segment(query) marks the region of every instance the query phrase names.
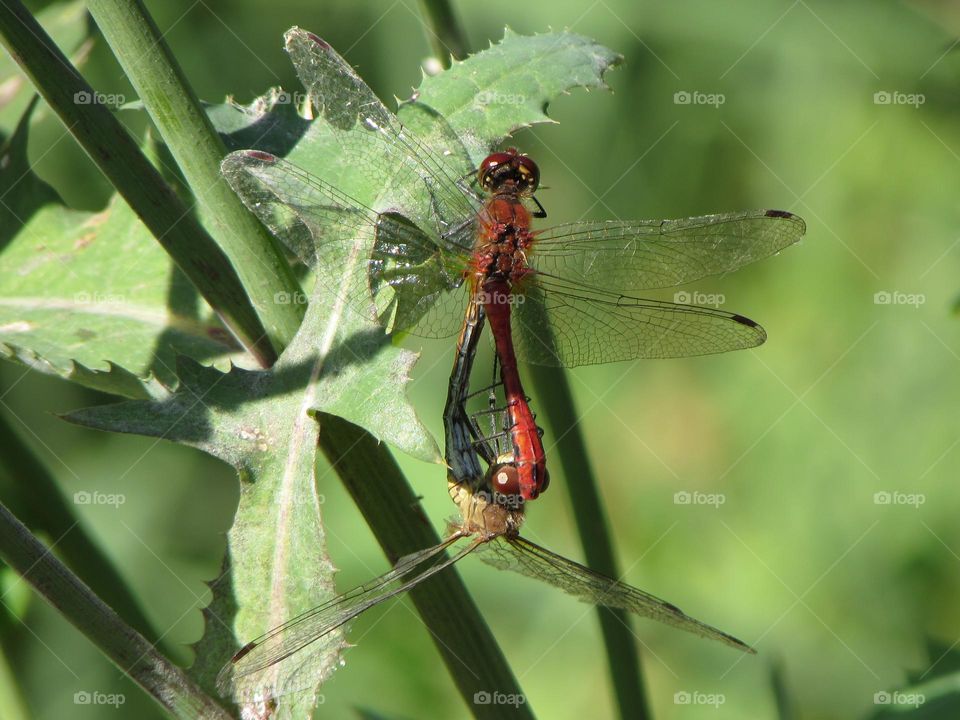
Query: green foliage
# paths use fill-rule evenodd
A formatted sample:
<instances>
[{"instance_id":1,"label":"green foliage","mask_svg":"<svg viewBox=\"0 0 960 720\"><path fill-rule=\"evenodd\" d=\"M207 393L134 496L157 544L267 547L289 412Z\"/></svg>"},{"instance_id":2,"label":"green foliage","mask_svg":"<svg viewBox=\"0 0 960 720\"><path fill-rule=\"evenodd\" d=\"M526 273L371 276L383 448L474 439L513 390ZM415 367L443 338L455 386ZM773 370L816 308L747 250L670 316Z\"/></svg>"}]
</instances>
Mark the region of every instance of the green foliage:
<instances>
[{"instance_id":1,"label":"green foliage","mask_svg":"<svg viewBox=\"0 0 960 720\"><path fill-rule=\"evenodd\" d=\"M195 671L199 682L210 689L216 671L236 646L233 637L250 639L332 595L334 567L327 556L315 473L318 427L313 418L321 413L339 415L416 458L438 461L438 451L403 393L416 355L394 347L373 318L354 311L354 300L366 293L367 236L330 238L332 228L312 222L312 216L266 195L259 188L270 187L269 167L256 176L240 154L224 162L225 175L253 211L313 269L306 316L296 336L270 371L233 367L227 372L196 363L196 353L183 348L175 366L176 388L152 385L151 398L71 412L65 418L86 427L158 437L200 449L235 466L242 482L240 506L230 536L229 574L213 585L214 596ZM401 175L386 181L382 168L397 158L384 157L381 146L354 139L368 132L357 120L356 108L390 123L391 114L340 58L323 50L309 34L294 28L287 36L287 47L309 96L327 100L316 121L307 123L273 92L246 108L211 107L210 114L230 145L237 146L257 127L257 149L285 150L285 155L373 206L389 205L422 222L429 215L429 198L418 176ZM607 61L590 63L589 79L580 71L585 47L596 48L582 38L560 34L536 39L551 43L555 57L568 59L558 80L542 86L532 106L540 110L555 93L585 81L596 86L614 55L596 50ZM529 92L532 85L522 68L503 77L505 67L523 66L524 42L512 35L507 47L480 54L457 66L471 68L499 92ZM320 683L341 664L342 632L328 635L310 666L312 686L295 701L308 707ZM493 107L469 118L482 124L473 135L488 147L513 128L545 118L542 114L520 112L512 123ZM456 106L448 97L458 83L434 88L430 97L437 103ZM433 114L422 128L434 141L446 126ZM469 167L469 158L454 156L458 172ZM282 693L294 680L279 677L275 682ZM257 687L240 684L239 694L250 697ZM529 65L539 83L544 69ZM285 711L296 714L301 704L289 704ZM300 298L282 297L274 302L301 302Z\"/></svg>"},{"instance_id":2,"label":"green foliage","mask_svg":"<svg viewBox=\"0 0 960 720\"><path fill-rule=\"evenodd\" d=\"M170 386L175 383L175 358L180 353L202 361L239 351L237 345L123 200L115 195L106 209L96 214L68 209L49 186L38 179L28 164L26 149L31 108L24 116L15 133L0 154L0 189L5 201L0 207L0 240L4 270L0 275L0 354L40 372L57 375L91 388L127 397L150 397L163 392L158 382Z\"/></svg>"},{"instance_id":3,"label":"green foliage","mask_svg":"<svg viewBox=\"0 0 960 720\"><path fill-rule=\"evenodd\" d=\"M414 98L432 107L463 139L476 167L491 148L514 131L540 123L554 122L545 114L551 100L573 88L607 88L603 76L607 69L620 63L622 57L591 39L571 33L553 33L531 36L521 36L507 28L503 40L485 51L463 61L455 61L449 70L432 76L425 76ZM408 102L400 107L399 118L411 125L409 116L417 103Z\"/></svg>"},{"instance_id":4,"label":"green foliage","mask_svg":"<svg viewBox=\"0 0 960 720\"><path fill-rule=\"evenodd\" d=\"M875 712L869 715L869 720L952 720L960 715L960 654L954 645L946 646L941 642L930 639L927 644L926 670L910 673L906 685L900 688L878 691L874 697L874 703L878 706Z\"/></svg>"}]
</instances>

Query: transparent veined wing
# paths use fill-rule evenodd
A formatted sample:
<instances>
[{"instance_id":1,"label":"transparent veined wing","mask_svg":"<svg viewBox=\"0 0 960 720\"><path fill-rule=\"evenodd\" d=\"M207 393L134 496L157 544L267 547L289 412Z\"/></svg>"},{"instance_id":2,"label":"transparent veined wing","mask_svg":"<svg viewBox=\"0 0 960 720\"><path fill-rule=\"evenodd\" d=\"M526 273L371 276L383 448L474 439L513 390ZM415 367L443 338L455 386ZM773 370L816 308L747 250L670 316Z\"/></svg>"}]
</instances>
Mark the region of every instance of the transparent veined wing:
<instances>
[{"instance_id":1,"label":"transparent veined wing","mask_svg":"<svg viewBox=\"0 0 960 720\"><path fill-rule=\"evenodd\" d=\"M350 174L363 178L367 187L376 187L377 199L368 201L378 211L393 210L410 219L444 243L470 251L474 234L472 222L482 201L468 184L473 168L469 155L459 138L442 117L422 105L423 113L407 113L417 120L417 132L403 126L394 113L385 106L348 63L325 42L313 34L294 27L286 36L287 50L317 116L312 142L332 143L338 152L328 158L331 164L339 163Z\"/></svg>"},{"instance_id":2,"label":"transparent veined wing","mask_svg":"<svg viewBox=\"0 0 960 720\"><path fill-rule=\"evenodd\" d=\"M584 602L625 610L724 644L743 652L756 653L751 647L733 636L689 616L675 606L648 593L593 571L586 567L546 549L517 535L513 538L501 537L487 544L480 554L481 559L498 568L511 570L547 583Z\"/></svg>"},{"instance_id":3,"label":"transparent veined wing","mask_svg":"<svg viewBox=\"0 0 960 720\"><path fill-rule=\"evenodd\" d=\"M611 291L634 292L639 290L670 287L712 276L726 274L755 261L773 255L799 240L805 232L804 220L789 212L774 210L760 210L669 220L582 222L555 226L538 233L528 261L534 269L572 283Z\"/></svg>"},{"instance_id":4,"label":"transparent veined wing","mask_svg":"<svg viewBox=\"0 0 960 720\"><path fill-rule=\"evenodd\" d=\"M583 286L539 273L533 273L523 280L516 303L512 307L513 336L518 357L534 364L566 367L638 359L655 359L704 355L754 347L764 342L767 333L758 324L742 316L715 309L635 297Z\"/></svg>"},{"instance_id":5,"label":"transparent veined wing","mask_svg":"<svg viewBox=\"0 0 960 720\"><path fill-rule=\"evenodd\" d=\"M217 679L217 688L222 695L240 700L258 700L290 694L313 686L323 671L321 665L325 648L321 639L373 606L398 595L455 563L476 548L478 541L474 540L452 556L444 556L443 552L462 538L462 533L455 533L434 547L401 558L391 570L366 584L356 587L280 625L242 647L221 670Z\"/></svg>"},{"instance_id":6,"label":"transparent veined wing","mask_svg":"<svg viewBox=\"0 0 960 720\"><path fill-rule=\"evenodd\" d=\"M348 258L357 253L361 254L366 282L351 294L349 306L368 320L375 319L375 309L382 312L388 307L381 293L388 288L394 292L388 297L391 329L413 331L426 337L447 337L455 333L461 320L465 293L459 291L467 261L462 254L444 250L417 225L398 214L376 212L337 188L290 162L261 151L247 150L232 153L223 160L222 169L225 178L251 211L307 265L326 269L316 277L329 281L336 292L343 281L342 273ZM437 302L452 290L454 296Z\"/></svg>"}]
</instances>

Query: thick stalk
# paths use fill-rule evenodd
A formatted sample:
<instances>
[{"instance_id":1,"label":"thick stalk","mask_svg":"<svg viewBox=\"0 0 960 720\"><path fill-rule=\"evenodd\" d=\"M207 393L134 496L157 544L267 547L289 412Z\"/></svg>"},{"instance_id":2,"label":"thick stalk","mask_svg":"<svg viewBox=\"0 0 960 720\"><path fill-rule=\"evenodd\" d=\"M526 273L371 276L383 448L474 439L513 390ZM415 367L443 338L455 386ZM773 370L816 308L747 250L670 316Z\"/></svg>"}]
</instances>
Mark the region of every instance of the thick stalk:
<instances>
[{"instance_id":1,"label":"thick stalk","mask_svg":"<svg viewBox=\"0 0 960 720\"><path fill-rule=\"evenodd\" d=\"M174 665L133 629L124 623L116 613L101 600L42 544L30 532L5 506L0 505L0 558L20 575L39 594L99 648L126 675L139 685L173 716L186 719L207 718L226 719L230 716L189 679L182 670Z\"/></svg>"},{"instance_id":2,"label":"thick stalk","mask_svg":"<svg viewBox=\"0 0 960 720\"><path fill-rule=\"evenodd\" d=\"M4 448L0 456L0 486L7 503L28 522L35 532L42 531L52 538L57 539L57 551L77 574L87 579L99 596L153 642L160 640L125 581L98 545L91 539L71 508L65 501L61 491L47 469L31 448L9 424L5 416L0 413L0 447Z\"/></svg>"},{"instance_id":3,"label":"thick stalk","mask_svg":"<svg viewBox=\"0 0 960 720\"><path fill-rule=\"evenodd\" d=\"M461 60L466 57L468 45L464 30L456 18L455 12L448 0L421 0L421 6L427 21L427 34L436 56L444 68L450 68L451 58Z\"/></svg>"},{"instance_id":4,"label":"thick stalk","mask_svg":"<svg viewBox=\"0 0 960 720\"><path fill-rule=\"evenodd\" d=\"M87 0L89 9L186 179L214 238L233 264L278 354L291 341L301 322L304 308L300 304L275 302L277 296L288 297L300 290L291 268L272 235L247 209L220 174L220 164L227 151L157 27L140 0Z\"/></svg>"},{"instance_id":5,"label":"thick stalk","mask_svg":"<svg viewBox=\"0 0 960 720\"><path fill-rule=\"evenodd\" d=\"M263 365L271 364L277 355L231 262L150 163L111 111L71 64L19 0L0 0L0 40L78 142L225 323Z\"/></svg>"}]
</instances>

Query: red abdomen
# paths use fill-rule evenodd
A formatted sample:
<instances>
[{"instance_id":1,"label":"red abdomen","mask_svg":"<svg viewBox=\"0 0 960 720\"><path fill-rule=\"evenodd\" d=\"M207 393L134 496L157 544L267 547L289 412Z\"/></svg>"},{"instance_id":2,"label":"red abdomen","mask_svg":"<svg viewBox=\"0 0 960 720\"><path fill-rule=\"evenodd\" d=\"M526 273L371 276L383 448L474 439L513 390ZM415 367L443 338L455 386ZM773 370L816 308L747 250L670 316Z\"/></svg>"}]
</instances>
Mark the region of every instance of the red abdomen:
<instances>
[{"instance_id":1,"label":"red abdomen","mask_svg":"<svg viewBox=\"0 0 960 720\"><path fill-rule=\"evenodd\" d=\"M494 277L484 281L481 287L483 293L485 310L494 338L506 403L507 420L514 453L513 463L518 469L520 493L524 500L534 500L546 487L548 480L545 455L540 434L520 381L512 341L510 316L511 300L510 286L506 280Z\"/></svg>"}]
</instances>

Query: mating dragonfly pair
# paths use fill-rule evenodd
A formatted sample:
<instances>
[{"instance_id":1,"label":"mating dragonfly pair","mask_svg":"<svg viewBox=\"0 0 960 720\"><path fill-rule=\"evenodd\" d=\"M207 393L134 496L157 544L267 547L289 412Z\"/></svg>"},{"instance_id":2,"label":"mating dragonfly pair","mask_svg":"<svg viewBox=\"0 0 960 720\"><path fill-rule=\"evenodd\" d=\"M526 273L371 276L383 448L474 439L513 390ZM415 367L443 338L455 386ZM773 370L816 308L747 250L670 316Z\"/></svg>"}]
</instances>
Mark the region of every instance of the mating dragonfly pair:
<instances>
[{"instance_id":1,"label":"mating dragonfly pair","mask_svg":"<svg viewBox=\"0 0 960 720\"><path fill-rule=\"evenodd\" d=\"M313 106L341 131L335 137L352 170L387 187L388 207L372 210L333 185L270 153L254 150L234 152L223 161L223 173L248 206L270 226L281 206L310 230L315 242L313 261L322 263L325 249L342 244L364 248L366 284L352 307L368 317L390 299L390 310L379 315L393 329L433 338L460 334L444 412L448 489L462 516L441 544L401 558L389 572L294 618L242 647L222 670L217 683L224 695L274 697L301 688L309 679L295 676L316 641L371 607L431 577L479 548L490 563L540 579L582 600L635 613L752 653L741 640L688 616L673 605L546 550L519 535L526 505L545 490L549 481L541 436L517 373L517 360L564 367L636 359L701 355L757 346L767 338L761 327L745 317L719 310L637 297L631 292L673 286L728 272L778 252L803 237L804 221L789 212L766 210L674 220L579 222L534 231L531 220L546 215L534 196L540 175L535 162L513 149L488 155L468 184L463 182L467 153L449 128L436 119L428 142L401 125L340 56L313 35L307 58L324 84L310 89ZM469 379L483 324L490 323L504 402L481 415L468 413Z\"/></svg>"}]
</instances>

